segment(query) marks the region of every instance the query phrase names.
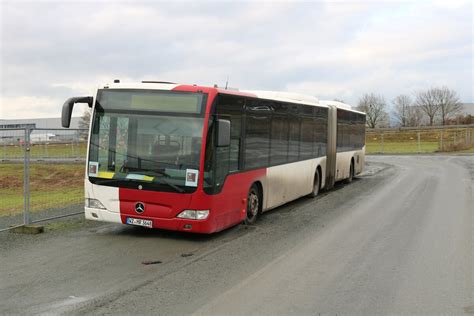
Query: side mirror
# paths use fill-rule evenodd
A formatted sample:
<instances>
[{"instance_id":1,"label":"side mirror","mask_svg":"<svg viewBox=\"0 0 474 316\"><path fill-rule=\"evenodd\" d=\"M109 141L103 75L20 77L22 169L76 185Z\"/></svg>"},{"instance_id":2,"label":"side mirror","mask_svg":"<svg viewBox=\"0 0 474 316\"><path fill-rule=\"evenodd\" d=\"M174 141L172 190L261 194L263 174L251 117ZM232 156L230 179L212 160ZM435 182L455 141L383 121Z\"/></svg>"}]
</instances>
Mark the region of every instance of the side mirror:
<instances>
[{"instance_id":1,"label":"side mirror","mask_svg":"<svg viewBox=\"0 0 474 316\"><path fill-rule=\"evenodd\" d=\"M70 128L70 124L73 107L75 103L87 103L89 107L92 107L93 102L93 98L92 96L89 96L85 97L76 97L70 98L63 104L62 111L62 115L61 119L62 123L62 127L66 128Z\"/></svg>"},{"instance_id":2,"label":"side mirror","mask_svg":"<svg viewBox=\"0 0 474 316\"><path fill-rule=\"evenodd\" d=\"M222 147L229 146L230 144L230 121L226 120L219 119L218 121L217 119L217 147Z\"/></svg>"}]
</instances>

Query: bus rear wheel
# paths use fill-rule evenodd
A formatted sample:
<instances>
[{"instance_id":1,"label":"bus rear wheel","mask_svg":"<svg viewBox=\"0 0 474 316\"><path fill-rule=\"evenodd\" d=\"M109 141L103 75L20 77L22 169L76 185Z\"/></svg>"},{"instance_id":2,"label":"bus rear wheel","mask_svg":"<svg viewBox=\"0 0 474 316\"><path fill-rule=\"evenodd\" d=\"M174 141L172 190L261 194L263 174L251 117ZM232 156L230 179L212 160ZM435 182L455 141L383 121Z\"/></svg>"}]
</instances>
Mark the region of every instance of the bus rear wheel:
<instances>
[{"instance_id":1,"label":"bus rear wheel","mask_svg":"<svg viewBox=\"0 0 474 316\"><path fill-rule=\"evenodd\" d=\"M317 169L314 177L313 190L309 195L309 197L314 198L318 196L320 188L321 178L319 173L319 169L318 171Z\"/></svg>"},{"instance_id":2,"label":"bus rear wheel","mask_svg":"<svg viewBox=\"0 0 474 316\"><path fill-rule=\"evenodd\" d=\"M349 176L346 180L345 182L347 183L347 184L352 182L354 177L354 164L352 160L351 162Z\"/></svg>"},{"instance_id":3,"label":"bus rear wheel","mask_svg":"<svg viewBox=\"0 0 474 316\"><path fill-rule=\"evenodd\" d=\"M261 203L260 194L258 187L254 184L250 188L247 199L246 217L244 221L244 224L249 225L251 225L255 223L260 212Z\"/></svg>"}]
</instances>

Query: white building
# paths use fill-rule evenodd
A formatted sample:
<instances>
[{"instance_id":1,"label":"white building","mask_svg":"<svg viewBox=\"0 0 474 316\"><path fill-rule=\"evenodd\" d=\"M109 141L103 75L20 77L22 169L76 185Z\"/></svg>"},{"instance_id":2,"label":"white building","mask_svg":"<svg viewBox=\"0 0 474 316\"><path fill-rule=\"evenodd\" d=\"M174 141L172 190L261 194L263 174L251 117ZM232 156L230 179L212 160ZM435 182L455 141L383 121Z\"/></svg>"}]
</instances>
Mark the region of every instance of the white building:
<instances>
[{"instance_id":1,"label":"white building","mask_svg":"<svg viewBox=\"0 0 474 316\"><path fill-rule=\"evenodd\" d=\"M71 129L65 129L61 127L61 118L48 118L26 119L0 119L0 143L5 144L17 144L23 142L25 135L25 129L27 128L31 129L30 140L33 143L55 142L66 141L78 141L85 133L77 131L81 117L73 117L71 120Z\"/></svg>"},{"instance_id":2,"label":"white building","mask_svg":"<svg viewBox=\"0 0 474 316\"><path fill-rule=\"evenodd\" d=\"M462 103L463 108L461 112L462 112L462 114L474 116L474 103Z\"/></svg>"}]
</instances>

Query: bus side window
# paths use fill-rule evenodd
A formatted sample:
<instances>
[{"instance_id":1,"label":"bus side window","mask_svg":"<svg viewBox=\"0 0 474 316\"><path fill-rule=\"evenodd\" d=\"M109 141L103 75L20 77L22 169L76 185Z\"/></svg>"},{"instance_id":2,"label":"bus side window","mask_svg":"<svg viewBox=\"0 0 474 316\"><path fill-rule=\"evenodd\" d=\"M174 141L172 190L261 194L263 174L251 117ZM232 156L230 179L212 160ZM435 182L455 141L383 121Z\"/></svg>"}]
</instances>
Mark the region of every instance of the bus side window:
<instances>
[{"instance_id":1,"label":"bus side window","mask_svg":"<svg viewBox=\"0 0 474 316\"><path fill-rule=\"evenodd\" d=\"M289 125L289 147L288 152L289 162L297 161L299 158L299 154L300 148L299 144L300 142L301 120L299 114L298 105L290 105Z\"/></svg>"},{"instance_id":2,"label":"bus side window","mask_svg":"<svg viewBox=\"0 0 474 316\"><path fill-rule=\"evenodd\" d=\"M215 167L215 186L216 190L220 191L220 189L224 183L226 177L229 171L230 161L230 146L220 147L214 146L215 154L214 169Z\"/></svg>"},{"instance_id":3,"label":"bus side window","mask_svg":"<svg viewBox=\"0 0 474 316\"><path fill-rule=\"evenodd\" d=\"M224 95L219 95L216 104L215 113L212 117L210 122L205 155L205 172L204 176L205 180L204 187L205 191L210 194L214 194L220 192L227 176L229 172L241 170L241 166L239 164L240 158L242 120L244 98L236 96ZM215 141L215 119L223 119L231 121L231 137L229 146L221 147L217 147Z\"/></svg>"},{"instance_id":4,"label":"bus side window","mask_svg":"<svg viewBox=\"0 0 474 316\"><path fill-rule=\"evenodd\" d=\"M259 167L265 167L269 165L270 151L270 136L271 110L271 105L265 101L248 99L246 106L245 156L244 155L245 161L245 169L253 169Z\"/></svg>"},{"instance_id":5,"label":"bus side window","mask_svg":"<svg viewBox=\"0 0 474 316\"><path fill-rule=\"evenodd\" d=\"M218 101L216 111L219 119L225 119L231 121L231 137L229 149L229 171L237 171L241 169L241 166L239 165L240 155L241 140L242 116L243 112L244 98L235 96L220 95Z\"/></svg>"},{"instance_id":6,"label":"bus side window","mask_svg":"<svg viewBox=\"0 0 474 316\"><path fill-rule=\"evenodd\" d=\"M288 143L289 123L287 117L287 105L279 102L275 102L274 107L274 112L272 116L271 125L271 132L270 136L271 140L270 147L271 147L270 158L270 164L275 165L287 163L288 159Z\"/></svg>"},{"instance_id":7,"label":"bus side window","mask_svg":"<svg viewBox=\"0 0 474 316\"><path fill-rule=\"evenodd\" d=\"M300 107L301 110L300 115L301 124L300 147L300 160L309 159L313 157L313 150L314 136L313 132L314 128L313 111L314 106L302 105Z\"/></svg>"},{"instance_id":8,"label":"bus side window","mask_svg":"<svg viewBox=\"0 0 474 316\"><path fill-rule=\"evenodd\" d=\"M94 128L92 132L91 142L90 147L90 154L89 161L99 162L99 171L107 171L110 151L103 149L108 147L110 140L110 133L111 117L102 113L97 113L95 117Z\"/></svg>"}]
</instances>

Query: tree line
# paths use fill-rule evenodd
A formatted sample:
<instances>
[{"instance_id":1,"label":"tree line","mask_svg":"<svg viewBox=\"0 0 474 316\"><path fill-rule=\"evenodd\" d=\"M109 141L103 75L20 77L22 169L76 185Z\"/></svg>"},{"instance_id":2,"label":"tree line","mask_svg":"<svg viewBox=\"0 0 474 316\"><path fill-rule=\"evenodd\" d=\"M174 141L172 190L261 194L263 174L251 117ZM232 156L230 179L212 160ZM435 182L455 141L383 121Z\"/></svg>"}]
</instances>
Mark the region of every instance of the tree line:
<instances>
[{"instance_id":1,"label":"tree line","mask_svg":"<svg viewBox=\"0 0 474 316\"><path fill-rule=\"evenodd\" d=\"M442 87L433 87L429 89L415 92L412 97L406 94L402 94L395 97L392 101L393 108L391 112L392 116L395 120L398 127L414 127L424 125L446 125L452 122L456 117L462 121L459 123L474 123L474 117L470 116L464 117L459 117L463 108L457 92L444 86ZM370 93L366 93L360 98L356 109L366 113L367 126L370 128L390 126L389 115L387 108L387 104L383 96Z\"/></svg>"}]
</instances>

